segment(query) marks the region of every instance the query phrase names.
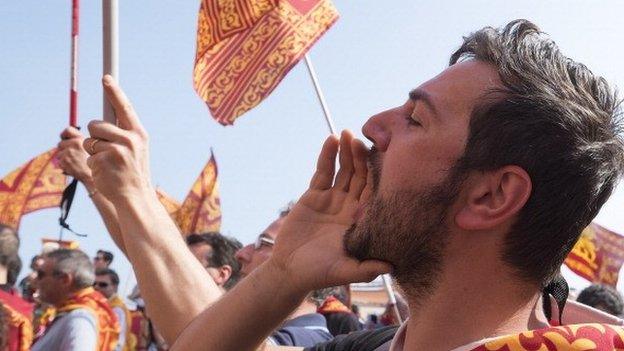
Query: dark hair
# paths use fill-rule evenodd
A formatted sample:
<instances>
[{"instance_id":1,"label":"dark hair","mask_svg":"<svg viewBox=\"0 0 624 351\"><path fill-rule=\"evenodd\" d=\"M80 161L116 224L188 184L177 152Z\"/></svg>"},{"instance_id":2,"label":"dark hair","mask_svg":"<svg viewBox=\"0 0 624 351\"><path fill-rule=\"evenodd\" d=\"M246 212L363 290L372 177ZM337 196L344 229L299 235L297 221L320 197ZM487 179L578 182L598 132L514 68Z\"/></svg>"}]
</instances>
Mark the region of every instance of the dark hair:
<instances>
[{"instance_id":1,"label":"dark hair","mask_svg":"<svg viewBox=\"0 0 624 351\"><path fill-rule=\"evenodd\" d=\"M111 281L114 286L118 286L119 284L119 277L117 273L113 270L108 268L102 268L100 269L96 269L95 274L97 276L108 275Z\"/></svg>"},{"instance_id":2,"label":"dark hair","mask_svg":"<svg viewBox=\"0 0 624 351\"><path fill-rule=\"evenodd\" d=\"M10 260L7 265L7 284L13 287L16 283L20 272L22 268L22 262L21 258L17 255L14 255Z\"/></svg>"},{"instance_id":3,"label":"dark hair","mask_svg":"<svg viewBox=\"0 0 624 351\"><path fill-rule=\"evenodd\" d=\"M14 260L18 253L20 242L19 238L17 234L14 229L6 225L0 223L0 265L8 267L9 263Z\"/></svg>"},{"instance_id":4,"label":"dark hair","mask_svg":"<svg viewBox=\"0 0 624 351\"><path fill-rule=\"evenodd\" d=\"M507 165L516 165L523 168L530 176L532 184L531 195L505 239L502 255L504 261L514 269L519 277L529 282L544 284L552 278L586 226L590 223L612 192L624 166L623 143L620 133L622 129L618 100L615 93L603 78L596 76L587 68L561 54L554 42L543 35L535 24L525 20L515 20L502 29L487 27L464 38L464 43L450 58L451 65L466 59L473 59L493 65L497 70L504 88L486 93L472 113L465 152L455 166L455 172L478 171L491 171Z\"/></svg>"},{"instance_id":5,"label":"dark hair","mask_svg":"<svg viewBox=\"0 0 624 351\"><path fill-rule=\"evenodd\" d=\"M594 284L581 291L577 298L578 302L603 310L606 312L616 316L620 316L624 310L624 302L619 292L611 287L599 284Z\"/></svg>"},{"instance_id":6,"label":"dark hair","mask_svg":"<svg viewBox=\"0 0 624 351\"><path fill-rule=\"evenodd\" d=\"M109 264L111 264L113 260L114 256L111 252L99 249L96 254L102 254L105 261L106 262Z\"/></svg>"},{"instance_id":7,"label":"dark hair","mask_svg":"<svg viewBox=\"0 0 624 351\"><path fill-rule=\"evenodd\" d=\"M202 243L210 245L212 249L211 254L206 258L210 267L217 268L226 265L230 266L232 270L232 274L226 283L224 284L224 288L229 290L232 287L240 280L240 273L241 265L235 257L235 253L242 248L242 244L237 240L233 238L224 236L217 232L207 232L209 233L197 234L190 234L186 239L187 245L190 246Z\"/></svg>"},{"instance_id":8,"label":"dark hair","mask_svg":"<svg viewBox=\"0 0 624 351\"><path fill-rule=\"evenodd\" d=\"M93 264L87 255L82 251L75 249L68 249L60 248L49 253L44 257L55 260L53 273L64 273L73 275L73 286L78 289L89 287L93 285L95 278L95 274Z\"/></svg>"}]
</instances>

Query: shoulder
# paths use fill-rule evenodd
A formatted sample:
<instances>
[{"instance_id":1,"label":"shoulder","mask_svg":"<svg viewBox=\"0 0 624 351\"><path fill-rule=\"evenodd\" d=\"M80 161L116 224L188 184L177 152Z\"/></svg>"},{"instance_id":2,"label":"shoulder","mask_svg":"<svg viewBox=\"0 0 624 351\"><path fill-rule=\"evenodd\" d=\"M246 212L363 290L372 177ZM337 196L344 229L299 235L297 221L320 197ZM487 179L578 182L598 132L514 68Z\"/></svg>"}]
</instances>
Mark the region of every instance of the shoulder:
<instances>
[{"instance_id":1,"label":"shoulder","mask_svg":"<svg viewBox=\"0 0 624 351\"><path fill-rule=\"evenodd\" d=\"M97 325L97 321L96 317L93 312L87 309L80 308L71 311L66 314L62 316L58 322L60 324L70 324L74 326L79 325L91 326L95 329Z\"/></svg>"},{"instance_id":2,"label":"shoulder","mask_svg":"<svg viewBox=\"0 0 624 351\"><path fill-rule=\"evenodd\" d=\"M328 331L325 319L322 315L314 313L305 315L286 321L281 328L277 330L270 336L270 340L278 345L291 346L300 346L307 347L330 340L333 336Z\"/></svg>"},{"instance_id":3,"label":"shoulder","mask_svg":"<svg viewBox=\"0 0 624 351\"><path fill-rule=\"evenodd\" d=\"M341 335L326 343L316 345L313 347L305 349L307 351L361 351L368 350L373 351L384 344L392 340L397 331L398 327L396 326L391 326L369 331L361 331L355 332L345 335Z\"/></svg>"}]
</instances>

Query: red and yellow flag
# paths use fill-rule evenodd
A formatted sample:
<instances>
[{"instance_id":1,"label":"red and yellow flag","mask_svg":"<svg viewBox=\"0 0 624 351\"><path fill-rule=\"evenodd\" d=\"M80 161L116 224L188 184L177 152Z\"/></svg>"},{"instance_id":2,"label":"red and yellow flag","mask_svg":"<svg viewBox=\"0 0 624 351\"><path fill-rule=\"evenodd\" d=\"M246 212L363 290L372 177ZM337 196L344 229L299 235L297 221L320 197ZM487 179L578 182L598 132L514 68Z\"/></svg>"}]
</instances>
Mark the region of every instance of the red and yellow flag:
<instances>
[{"instance_id":1,"label":"red and yellow flag","mask_svg":"<svg viewBox=\"0 0 624 351\"><path fill-rule=\"evenodd\" d=\"M19 227L20 220L23 215L41 209L59 206L63 191L66 185L66 178L59 165L56 157L57 149L55 148L36 157L10 173L0 180L0 222L16 229Z\"/></svg>"},{"instance_id":2,"label":"red and yellow flag","mask_svg":"<svg viewBox=\"0 0 624 351\"><path fill-rule=\"evenodd\" d=\"M207 104L214 118L223 125L232 125L236 118L257 105L270 94L288 72L309 49L331 26L338 18L338 13L330 0L202 0L198 20L195 67L193 75L194 87L198 94Z\"/></svg>"},{"instance_id":3,"label":"red and yellow flag","mask_svg":"<svg viewBox=\"0 0 624 351\"><path fill-rule=\"evenodd\" d=\"M156 191L157 196L160 202L165 208L171 217L175 218L175 213L179 210L181 206L179 202L159 188L157 188Z\"/></svg>"},{"instance_id":4,"label":"red and yellow flag","mask_svg":"<svg viewBox=\"0 0 624 351\"><path fill-rule=\"evenodd\" d=\"M195 182L180 208L176 213L176 221L182 233L185 234L200 233L220 230L221 218L220 201L217 182L218 170L215 158L212 153L210 159Z\"/></svg>"},{"instance_id":5,"label":"red and yellow flag","mask_svg":"<svg viewBox=\"0 0 624 351\"><path fill-rule=\"evenodd\" d=\"M608 230L596 224L592 223L583 231L578 241L573 248L564 262L573 272L593 283L598 283L610 285L615 287L617 283L619 271L624 261L624 237L618 234Z\"/></svg>"},{"instance_id":6,"label":"red and yellow flag","mask_svg":"<svg viewBox=\"0 0 624 351\"><path fill-rule=\"evenodd\" d=\"M193 185L190 191L184 201L181 205L174 199L160 189L157 189L157 195L160 201L178 226L183 235L216 231L220 229L221 218L220 201L217 182L218 170L215 158L212 153L210 159Z\"/></svg>"}]
</instances>

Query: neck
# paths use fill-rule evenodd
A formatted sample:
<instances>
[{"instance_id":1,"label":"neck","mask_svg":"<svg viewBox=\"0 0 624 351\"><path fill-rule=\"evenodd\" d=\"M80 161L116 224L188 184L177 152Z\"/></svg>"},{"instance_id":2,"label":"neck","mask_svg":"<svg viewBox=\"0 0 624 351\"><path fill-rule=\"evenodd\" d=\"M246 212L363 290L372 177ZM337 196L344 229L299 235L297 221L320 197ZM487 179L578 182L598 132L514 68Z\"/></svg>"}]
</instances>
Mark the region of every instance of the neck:
<instances>
[{"instance_id":1,"label":"neck","mask_svg":"<svg viewBox=\"0 0 624 351\"><path fill-rule=\"evenodd\" d=\"M311 302L306 299L303 303L299 305L295 311L289 315L288 319L292 319L306 314L315 313L317 312L317 308L315 304Z\"/></svg>"},{"instance_id":2,"label":"neck","mask_svg":"<svg viewBox=\"0 0 624 351\"><path fill-rule=\"evenodd\" d=\"M482 252L497 252L484 247L482 242L464 246L459 250L448 249L444 267L434 291L424 299L409 301L411 317L407 329L405 343L405 350L448 350L486 338L521 332L527 330L548 326L544 315L536 312L540 294L537 286L521 283L515 278L497 257L489 257Z\"/></svg>"}]
</instances>

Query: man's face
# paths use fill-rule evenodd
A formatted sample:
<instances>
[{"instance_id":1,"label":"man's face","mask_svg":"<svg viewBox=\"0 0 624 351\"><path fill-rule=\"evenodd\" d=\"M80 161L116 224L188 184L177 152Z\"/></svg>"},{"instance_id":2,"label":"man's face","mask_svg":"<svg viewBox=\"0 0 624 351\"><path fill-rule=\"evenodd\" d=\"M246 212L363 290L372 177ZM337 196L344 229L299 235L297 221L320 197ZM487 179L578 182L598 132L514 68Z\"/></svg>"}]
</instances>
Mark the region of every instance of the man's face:
<instances>
[{"instance_id":1,"label":"man's face","mask_svg":"<svg viewBox=\"0 0 624 351\"><path fill-rule=\"evenodd\" d=\"M453 166L463 153L468 135L469 118L476 102L487 90L499 87L498 76L495 69L486 64L471 60L450 67L439 75L413 91L409 100L403 105L374 116L364 125L363 132L374 144L369 166L372 180L372 194L362 210L363 215L345 236L345 246L349 254L359 259L373 258L387 261L394 265L394 275L409 295L419 295L431 288L435 282L434 277L442 265L444 249L451 236L452 206L457 196L461 191L462 175L452 171Z\"/></svg>"},{"instance_id":2,"label":"man's face","mask_svg":"<svg viewBox=\"0 0 624 351\"><path fill-rule=\"evenodd\" d=\"M55 305L62 303L66 297L68 292L68 288L62 279L62 276L54 270L55 266L55 259L45 258L42 264L37 269L36 287L37 287L38 298L43 302Z\"/></svg>"},{"instance_id":3,"label":"man's face","mask_svg":"<svg viewBox=\"0 0 624 351\"><path fill-rule=\"evenodd\" d=\"M206 243L200 242L189 246L190 250L206 270L211 277L218 285L222 286L224 282L220 283L219 268L210 266L210 262L208 258L211 257L213 250L212 246Z\"/></svg>"},{"instance_id":4,"label":"man's face","mask_svg":"<svg viewBox=\"0 0 624 351\"><path fill-rule=\"evenodd\" d=\"M111 298L115 294L117 293L117 286L113 285L112 281L107 273L102 275L96 275L94 285L93 284L94 289L98 291L107 298Z\"/></svg>"},{"instance_id":5,"label":"man's face","mask_svg":"<svg viewBox=\"0 0 624 351\"><path fill-rule=\"evenodd\" d=\"M97 253L93 260L94 266L96 270L99 269L108 268L109 264L108 263L105 259L104 255L101 253Z\"/></svg>"},{"instance_id":6,"label":"man's face","mask_svg":"<svg viewBox=\"0 0 624 351\"><path fill-rule=\"evenodd\" d=\"M236 255L237 260L241 263L241 270L240 272L243 277L247 276L261 264L270 258L274 246L266 240L261 240L264 238L274 241L284 220L284 217L280 217L269 225L259 236L260 241L258 241L261 245L248 244L237 252Z\"/></svg>"}]
</instances>

